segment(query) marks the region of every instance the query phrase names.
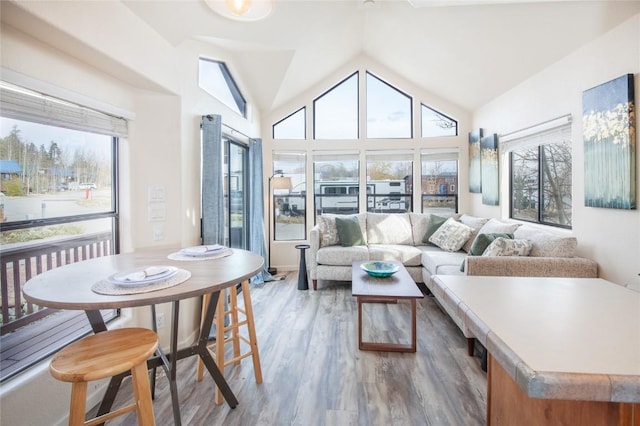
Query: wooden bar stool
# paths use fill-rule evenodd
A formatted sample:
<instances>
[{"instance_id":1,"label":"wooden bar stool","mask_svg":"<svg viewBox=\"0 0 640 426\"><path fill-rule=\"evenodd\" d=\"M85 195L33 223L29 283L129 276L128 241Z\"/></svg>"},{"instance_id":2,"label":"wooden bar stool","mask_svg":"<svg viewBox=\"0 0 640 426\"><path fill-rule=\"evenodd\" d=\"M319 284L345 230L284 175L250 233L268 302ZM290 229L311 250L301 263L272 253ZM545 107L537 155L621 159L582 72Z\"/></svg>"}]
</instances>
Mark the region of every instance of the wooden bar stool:
<instances>
[{"instance_id":1,"label":"wooden bar stool","mask_svg":"<svg viewBox=\"0 0 640 426\"><path fill-rule=\"evenodd\" d=\"M226 366L233 364L239 365L242 359L252 355L255 379L258 384L262 383L262 376L250 294L249 287L249 282L246 280L241 283L241 288L244 301L244 309L239 307L237 301L237 291L236 286L229 287L229 303L228 310L225 310L224 300L226 296L224 290L218 300L214 322L216 329L216 340L207 345L216 363L223 374ZM202 360L198 357L196 380L201 381L203 377L204 367ZM225 362L225 343L233 343L233 357ZM203 297L202 319L203 317L211 295L206 293ZM220 390L216 387L215 396L215 402L220 405L223 401ZM241 353L240 340L248 344L248 349L245 353ZM247 326L248 338L240 333L240 326ZM224 326L226 315L230 315L230 325ZM230 332L229 337L225 338L225 333ZM239 313L245 317L240 319Z\"/></svg>"},{"instance_id":2,"label":"wooden bar stool","mask_svg":"<svg viewBox=\"0 0 640 426\"><path fill-rule=\"evenodd\" d=\"M86 337L64 348L53 357L50 366L51 375L59 380L72 383L69 423L70 426L83 425L96 425L136 409L139 426L155 425L148 373L147 360L155 351L158 345L158 335L151 330L142 328L123 328L103 332ZM131 371L135 403L100 416L85 422L87 382L122 374Z\"/></svg>"}]
</instances>

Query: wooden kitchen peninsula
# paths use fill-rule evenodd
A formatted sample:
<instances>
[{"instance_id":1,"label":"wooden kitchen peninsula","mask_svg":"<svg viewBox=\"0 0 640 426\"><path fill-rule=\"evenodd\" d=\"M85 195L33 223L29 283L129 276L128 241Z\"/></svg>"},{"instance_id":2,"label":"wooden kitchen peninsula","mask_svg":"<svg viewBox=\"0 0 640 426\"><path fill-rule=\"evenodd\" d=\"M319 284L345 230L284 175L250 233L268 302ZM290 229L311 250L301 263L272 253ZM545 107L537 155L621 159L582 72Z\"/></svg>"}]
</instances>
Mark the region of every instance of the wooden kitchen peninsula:
<instances>
[{"instance_id":1,"label":"wooden kitchen peninsula","mask_svg":"<svg viewBox=\"0 0 640 426\"><path fill-rule=\"evenodd\" d=\"M487 425L540 425L569 424L592 425L640 425L640 293L601 279L592 278L551 278L464 276L436 276L432 277L445 291L444 304L458 312L474 335L488 351Z\"/></svg>"}]
</instances>

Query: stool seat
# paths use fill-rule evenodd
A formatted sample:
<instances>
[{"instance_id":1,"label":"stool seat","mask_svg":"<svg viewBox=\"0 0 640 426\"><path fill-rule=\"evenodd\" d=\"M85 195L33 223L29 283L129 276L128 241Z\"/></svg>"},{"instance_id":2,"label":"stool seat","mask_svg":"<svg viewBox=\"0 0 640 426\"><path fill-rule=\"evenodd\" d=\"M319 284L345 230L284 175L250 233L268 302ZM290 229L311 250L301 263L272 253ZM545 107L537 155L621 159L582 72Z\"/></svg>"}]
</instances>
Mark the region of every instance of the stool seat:
<instances>
[{"instance_id":1,"label":"stool seat","mask_svg":"<svg viewBox=\"0 0 640 426\"><path fill-rule=\"evenodd\" d=\"M139 328L123 328L89 336L71 344L63 349L54 356L50 368L51 373L56 379L67 382L86 381L92 381L116 375L130 370L136 365L147 360L156 350L158 343L157 335L152 330Z\"/></svg>"},{"instance_id":2,"label":"stool seat","mask_svg":"<svg viewBox=\"0 0 640 426\"><path fill-rule=\"evenodd\" d=\"M130 411L136 410L139 425L155 425L146 360L156 351L158 344L158 335L151 330L142 328L123 328L103 332L86 337L65 347L54 356L50 364L50 371L53 377L59 380L73 383L72 389L69 425L94 425ZM135 397L135 403L85 422L87 382L115 376L129 371L132 375L132 381Z\"/></svg>"}]
</instances>

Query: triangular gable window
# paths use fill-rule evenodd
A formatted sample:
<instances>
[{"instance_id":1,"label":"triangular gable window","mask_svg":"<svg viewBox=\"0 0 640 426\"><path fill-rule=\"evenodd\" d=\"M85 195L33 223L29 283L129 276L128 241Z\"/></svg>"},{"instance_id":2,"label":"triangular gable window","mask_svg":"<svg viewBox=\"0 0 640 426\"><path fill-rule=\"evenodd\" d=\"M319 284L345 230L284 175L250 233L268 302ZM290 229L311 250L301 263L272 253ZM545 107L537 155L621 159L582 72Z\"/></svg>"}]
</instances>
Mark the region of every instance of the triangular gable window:
<instances>
[{"instance_id":1,"label":"triangular gable window","mask_svg":"<svg viewBox=\"0 0 640 426\"><path fill-rule=\"evenodd\" d=\"M314 100L314 139L357 139L359 134L358 129L358 72L356 72Z\"/></svg>"},{"instance_id":2,"label":"triangular gable window","mask_svg":"<svg viewBox=\"0 0 640 426\"><path fill-rule=\"evenodd\" d=\"M306 107L303 107L273 125L273 139L305 140L306 135L305 127L306 117Z\"/></svg>"},{"instance_id":3,"label":"triangular gable window","mask_svg":"<svg viewBox=\"0 0 640 426\"><path fill-rule=\"evenodd\" d=\"M421 105L422 137L452 136L456 136L458 133L458 125L457 121L423 104Z\"/></svg>"},{"instance_id":4,"label":"triangular gable window","mask_svg":"<svg viewBox=\"0 0 640 426\"><path fill-rule=\"evenodd\" d=\"M199 87L242 116L246 118L246 101L232 77L225 63L209 59L199 58Z\"/></svg>"},{"instance_id":5,"label":"triangular gable window","mask_svg":"<svg viewBox=\"0 0 640 426\"><path fill-rule=\"evenodd\" d=\"M412 138L412 98L399 90L368 72L366 76L367 128L367 137L372 139L389 138Z\"/></svg>"}]
</instances>

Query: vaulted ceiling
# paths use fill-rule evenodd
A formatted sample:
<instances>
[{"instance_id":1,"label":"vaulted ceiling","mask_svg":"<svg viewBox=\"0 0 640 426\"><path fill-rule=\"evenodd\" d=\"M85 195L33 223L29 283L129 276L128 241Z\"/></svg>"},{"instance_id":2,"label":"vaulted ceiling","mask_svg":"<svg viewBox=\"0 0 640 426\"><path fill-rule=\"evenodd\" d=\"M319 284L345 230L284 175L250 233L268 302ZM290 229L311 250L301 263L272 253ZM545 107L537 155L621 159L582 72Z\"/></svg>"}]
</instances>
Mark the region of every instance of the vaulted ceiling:
<instances>
[{"instance_id":1,"label":"vaulted ceiling","mask_svg":"<svg viewBox=\"0 0 640 426\"><path fill-rule=\"evenodd\" d=\"M262 110L269 111L304 91L359 54L367 55L417 85L469 110L479 107L640 11L640 1L538 1L524 2L513 0L398 0L275 0L275 7L269 18L256 22L237 22L221 17L208 8L204 0L154 1L124 0L126 6L175 47L187 40L198 39L224 48L231 52L248 88Z\"/></svg>"}]
</instances>

